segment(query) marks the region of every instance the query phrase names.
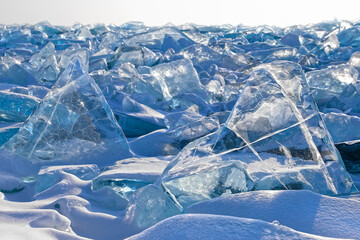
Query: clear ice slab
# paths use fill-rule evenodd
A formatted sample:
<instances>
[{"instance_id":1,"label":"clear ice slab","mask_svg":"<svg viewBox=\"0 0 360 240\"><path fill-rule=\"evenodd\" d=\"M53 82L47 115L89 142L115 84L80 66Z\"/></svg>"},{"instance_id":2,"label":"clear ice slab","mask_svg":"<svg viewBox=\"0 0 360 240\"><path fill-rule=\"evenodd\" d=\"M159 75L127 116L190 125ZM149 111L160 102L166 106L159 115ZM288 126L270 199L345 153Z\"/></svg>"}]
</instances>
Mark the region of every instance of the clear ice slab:
<instances>
[{"instance_id":1,"label":"clear ice slab","mask_svg":"<svg viewBox=\"0 0 360 240\"><path fill-rule=\"evenodd\" d=\"M56 52L54 44L50 42L42 48L39 52L35 54L30 58L29 62L32 66L33 67L34 75L40 83L42 83L46 84L46 82L55 82L57 79L60 73L60 69L57 62L56 56Z\"/></svg>"},{"instance_id":2,"label":"clear ice slab","mask_svg":"<svg viewBox=\"0 0 360 240\"><path fill-rule=\"evenodd\" d=\"M68 67L59 78L51 90L42 101L30 117L25 122L17 134L12 137L2 148L29 159L33 162L50 161L63 161L80 162L86 159L90 162L103 162L116 160L130 155L128 144L125 137L101 91L94 81L86 72L81 59L77 58Z\"/></svg>"},{"instance_id":3,"label":"clear ice slab","mask_svg":"<svg viewBox=\"0 0 360 240\"><path fill-rule=\"evenodd\" d=\"M159 188L154 185L148 185L141 188L134 193L131 198L127 207L124 222L131 224L135 226L140 229L144 229L151 226L164 219L181 213L182 210L180 206L176 205L167 194L166 194Z\"/></svg>"},{"instance_id":4,"label":"clear ice slab","mask_svg":"<svg viewBox=\"0 0 360 240\"><path fill-rule=\"evenodd\" d=\"M256 190L297 189L306 189L325 194L336 194L349 193L355 189L353 182L344 169L341 157L338 154L313 100L300 65L285 61L280 61L267 64L263 64L255 68L234 107L225 125L216 132L196 140L187 145L168 166L159 182L174 199L184 207L195 202L216 197L227 194Z\"/></svg>"},{"instance_id":5,"label":"clear ice slab","mask_svg":"<svg viewBox=\"0 0 360 240\"><path fill-rule=\"evenodd\" d=\"M179 60L154 66L151 70L151 75L154 76L157 82L161 89L164 99L168 101L172 99L173 97L178 96L184 93L202 93L203 89L196 71L191 61L186 59Z\"/></svg>"}]
</instances>

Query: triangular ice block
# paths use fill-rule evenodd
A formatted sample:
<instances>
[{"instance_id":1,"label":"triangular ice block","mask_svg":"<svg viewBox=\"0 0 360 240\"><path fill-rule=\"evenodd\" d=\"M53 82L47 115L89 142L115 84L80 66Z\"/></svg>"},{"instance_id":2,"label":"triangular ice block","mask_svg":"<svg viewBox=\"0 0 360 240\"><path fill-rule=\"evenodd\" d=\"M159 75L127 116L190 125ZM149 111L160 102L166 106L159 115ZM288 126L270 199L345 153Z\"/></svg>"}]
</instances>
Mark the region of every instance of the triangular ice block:
<instances>
[{"instance_id":1,"label":"triangular ice block","mask_svg":"<svg viewBox=\"0 0 360 240\"><path fill-rule=\"evenodd\" d=\"M305 78L300 66L290 62L280 61L261 65L255 68L224 126L214 133L199 139L186 146L168 166L161 179L161 183L164 187L181 205L186 206L194 202L223 195L246 191L270 189L306 189L325 194L332 194L349 193L355 189L351 179L342 167L342 161L322 120L308 88Z\"/></svg>"},{"instance_id":2,"label":"triangular ice block","mask_svg":"<svg viewBox=\"0 0 360 240\"><path fill-rule=\"evenodd\" d=\"M129 149L127 141L101 91L93 79L87 74L86 69L80 59L76 59L67 68L59 78L53 87L30 117L26 121L17 134L15 135L6 143L2 147L14 153L30 159L34 162L41 160L68 161L76 162L79 161L84 161L88 162L116 160L129 155Z\"/></svg>"}]
</instances>

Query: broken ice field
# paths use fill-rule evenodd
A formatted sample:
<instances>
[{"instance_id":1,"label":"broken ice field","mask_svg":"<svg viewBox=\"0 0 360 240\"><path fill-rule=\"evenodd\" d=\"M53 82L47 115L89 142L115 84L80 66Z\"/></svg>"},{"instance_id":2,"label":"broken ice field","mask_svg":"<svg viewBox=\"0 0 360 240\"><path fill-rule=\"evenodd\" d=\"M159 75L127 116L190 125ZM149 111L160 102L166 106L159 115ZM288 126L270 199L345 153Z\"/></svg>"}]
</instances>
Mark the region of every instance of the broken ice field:
<instances>
[{"instance_id":1,"label":"broken ice field","mask_svg":"<svg viewBox=\"0 0 360 240\"><path fill-rule=\"evenodd\" d=\"M53 26L46 22L30 25L0 25L0 167L0 175L8 177L13 185L0 184L0 191L10 194L32 187L36 199L42 199L45 192L56 192L68 178L76 178L86 185L87 193L75 193L86 200L95 200L99 207L123 212L125 222L142 230L168 217L181 213L194 203L226 195L259 190L307 190L326 195L347 195L358 191L350 175L360 173L360 23L345 21L334 21L310 25L279 28L271 26L249 27L241 25L203 26L192 24L177 26L170 24L160 27L150 27L138 22L130 22L119 26L99 24L91 25Z\"/></svg>"}]
</instances>

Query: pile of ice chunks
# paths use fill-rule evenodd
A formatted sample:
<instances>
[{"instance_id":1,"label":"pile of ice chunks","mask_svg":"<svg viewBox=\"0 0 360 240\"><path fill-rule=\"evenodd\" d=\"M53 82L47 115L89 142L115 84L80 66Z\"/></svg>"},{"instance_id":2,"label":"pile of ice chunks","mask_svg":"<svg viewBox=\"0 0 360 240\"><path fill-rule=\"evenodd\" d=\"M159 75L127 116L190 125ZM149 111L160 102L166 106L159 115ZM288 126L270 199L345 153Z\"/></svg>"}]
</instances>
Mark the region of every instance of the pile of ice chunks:
<instances>
[{"instance_id":1,"label":"pile of ice chunks","mask_svg":"<svg viewBox=\"0 0 360 240\"><path fill-rule=\"evenodd\" d=\"M192 24L150 27L138 22L130 22L119 26L99 24L91 25L53 26L46 22L30 25L0 25L0 152L10 157L26 159L37 167L61 164L94 164L100 177L93 176L92 189L110 188L129 202L126 218L142 227L150 225L185 208L195 202L228 194L265 189L307 189L324 194L346 194L357 190L347 171L360 172L360 133L357 129L360 117L360 22L334 21L316 24L283 28L268 26L249 27L241 25L203 26ZM56 180L42 169L36 181L51 179L46 183L37 183L37 192L50 187ZM121 170L125 163L117 160L134 159L140 175L130 174ZM148 161L160 167L155 178L138 178L149 173L141 167ZM166 163L167 167L149 159L153 158ZM159 206L169 209L160 211Z\"/></svg>"},{"instance_id":2,"label":"pile of ice chunks","mask_svg":"<svg viewBox=\"0 0 360 240\"><path fill-rule=\"evenodd\" d=\"M187 206L197 201L223 195L253 190L272 189L307 189L326 194L336 194L352 191L351 180L343 182L336 180L344 171L341 167L341 161L339 157L317 109L306 83L305 77L300 66L294 63L277 61L260 65L254 69L236 103L226 123L214 133L198 139L187 145L169 165L163 174L161 181L162 186L183 206Z\"/></svg>"}]
</instances>

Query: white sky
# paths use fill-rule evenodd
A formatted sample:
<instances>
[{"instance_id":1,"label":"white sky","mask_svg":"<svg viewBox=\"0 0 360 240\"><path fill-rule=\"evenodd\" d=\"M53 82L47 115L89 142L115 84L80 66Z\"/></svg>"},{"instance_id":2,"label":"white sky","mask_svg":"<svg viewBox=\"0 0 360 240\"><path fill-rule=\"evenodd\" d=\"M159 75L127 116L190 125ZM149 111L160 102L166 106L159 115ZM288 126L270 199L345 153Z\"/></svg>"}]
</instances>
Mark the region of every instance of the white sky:
<instances>
[{"instance_id":1,"label":"white sky","mask_svg":"<svg viewBox=\"0 0 360 240\"><path fill-rule=\"evenodd\" d=\"M230 23L231 24L260 25L265 24L281 26L286 26L298 24L304 24L337 19L356 20L360 19L360 0L344 0L340 1L328 0L252 0L210 0L206 1L188 0L77 0L0 0L0 23L5 24L20 23L18 24L28 23L33 24L45 20L55 25L71 25L77 21L84 24L95 23L111 23L119 25L128 21L142 21L148 25L162 25L171 22L177 25L191 22L199 24L213 25Z\"/></svg>"}]
</instances>

